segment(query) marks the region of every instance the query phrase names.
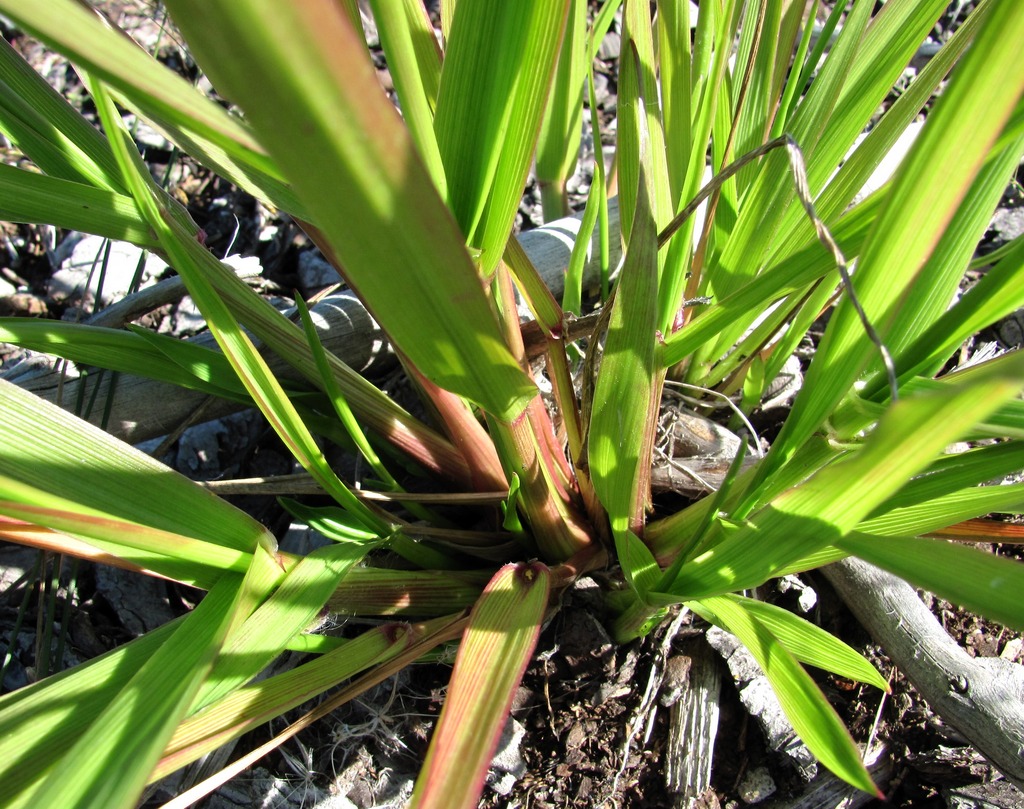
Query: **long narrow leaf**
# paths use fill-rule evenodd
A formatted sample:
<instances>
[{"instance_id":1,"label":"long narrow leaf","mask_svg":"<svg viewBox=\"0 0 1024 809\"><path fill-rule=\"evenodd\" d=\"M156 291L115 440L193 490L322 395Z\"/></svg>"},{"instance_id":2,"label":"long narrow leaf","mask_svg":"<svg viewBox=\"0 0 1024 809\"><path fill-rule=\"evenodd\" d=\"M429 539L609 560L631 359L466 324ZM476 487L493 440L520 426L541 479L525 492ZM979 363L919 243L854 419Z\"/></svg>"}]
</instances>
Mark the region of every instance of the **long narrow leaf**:
<instances>
[{"instance_id":1,"label":"long narrow leaf","mask_svg":"<svg viewBox=\"0 0 1024 809\"><path fill-rule=\"evenodd\" d=\"M594 407L588 433L588 458L593 486L608 514L619 555L629 581L644 591L657 571L651 556L640 552L643 546L634 539L642 528L643 513L649 496L649 472L654 433L654 417L664 375L656 366L655 351L657 304L657 234L647 176L647 138L641 138L639 185L628 249L612 307L600 370L594 393ZM638 125L646 126L642 103Z\"/></svg>"},{"instance_id":2,"label":"long narrow leaf","mask_svg":"<svg viewBox=\"0 0 1024 809\"><path fill-rule=\"evenodd\" d=\"M475 270L457 228L446 210L398 115L380 88L360 38L340 8L320 3L278 3L265 0L214 3L176 0L168 5L196 55L216 83L245 109L250 121L315 218L322 243L397 346L425 375L441 386L467 397L503 419L515 418L535 389L503 344ZM425 335L421 323L435 325Z\"/></svg>"},{"instance_id":3,"label":"long narrow leaf","mask_svg":"<svg viewBox=\"0 0 1024 809\"><path fill-rule=\"evenodd\" d=\"M89 424L0 379L0 402L5 416L0 422L0 474L97 511L161 530L205 540L215 537L219 545L251 553L258 542L273 548L277 542L258 522L209 492L142 453L118 441ZM133 497L124 497L127 491L133 492Z\"/></svg>"},{"instance_id":4,"label":"long narrow leaf","mask_svg":"<svg viewBox=\"0 0 1024 809\"><path fill-rule=\"evenodd\" d=\"M345 643L343 647L323 655L290 671L245 687L192 715L177 728L150 779L155 780L176 770L248 731L317 696L330 687L372 665L383 661L403 651L414 637L407 627L385 625L373 629Z\"/></svg>"},{"instance_id":5,"label":"long narrow leaf","mask_svg":"<svg viewBox=\"0 0 1024 809\"><path fill-rule=\"evenodd\" d=\"M800 737L816 757L835 774L857 788L882 797L862 762L860 753L842 722L813 680L763 623L740 602L724 597L703 599L694 606L697 611L710 610L712 619L737 636L757 660L770 682L786 714Z\"/></svg>"},{"instance_id":6,"label":"long narrow leaf","mask_svg":"<svg viewBox=\"0 0 1024 809\"><path fill-rule=\"evenodd\" d=\"M1024 583L1024 564L975 549L939 540L904 537L875 538L862 535L852 535L837 542L839 548L906 579L916 585L951 601L971 611L987 616L1024 632L1024 610L1020 596Z\"/></svg>"},{"instance_id":7,"label":"long narrow leaf","mask_svg":"<svg viewBox=\"0 0 1024 809\"><path fill-rule=\"evenodd\" d=\"M38 351L54 354L72 361L155 379L243 402L251 401L222 353L199 345L142 330L124 331L49 320L31 320L24 318L0 318L0 340Z\"/></svg>"},{"instance_id":8,"label":"long narrow leaf","mask_svg":"<svg viewBox=\"0 0 1024 809\"><path fill-rule=\"evenodd\" d=\"M193 236L181 213L172 209L173 204L154 183L133 145L128 142L108 95L98 85L93 87L93 94L127 184L156 233L164 249L179 271L234 371L241 380L249 394L299 462L316 478L323 488L372 530L384 535L390 531L387 523L356 498L331 469L314 439L264 360L216 292L208 277L218 262Z\"/></svg>"},{"instance_id":9,"label":"long narrow leaf","mask_svg":"<svg viewBox=\"0 0 1024 809\"><path fill-rule=\"evenodd\" d=\"M39 75L28 64L5 39L0 45L0 127L42 171L53 178L85 184L115 193L124 191L113 156L103 136L65 99Z\"/></svg>"},{"instance_id":10,"label":"long narrow leaf","mask_svg":"<svg viewBox=\"0 0 1024 809\"><path fill-rule=\"evenodd\" d=\"M45 775L47 764L52 765L96 718L128 681L174 634L185 619L182 617L90 661L3 696L0 702L0 769L0 805L13 807L15 799Z\"/></svg>"},{"instance_id":11,"label":"long narrow leaf","mask_svg":"<svg viewBox=\"0 0 1024 809\"><path fill-rule=\"evenodd\" d=\"M0 5L0 10L21 27L128 95L158 121L162 119L200 133L228 151L244 156L269 175L274 175L273 166L247 128L215 103L201 94L185 80L157 63L128 37L111 27L92 8L67 0L49 0L44 3L23 3L4 0Z\"/></svg>"},{"instance_id":12,"label":"long narrow leaf","mask_svg":"<svg viewBox=\"0 0 1024 809\"><path fill-rule=\"evenodd\" d=\"M382 1L372 0L371 5L390 73L394 81L403 115L422 158L441 196L446 195L447 183L433 123L441 72L441 55L425 8L419 0Z\"/></svg>"},{"instance_id":13,"label":"long narrow leaf","mask_svg":"<svg viewBox=\"0 0 1024 809\"><path fill-rule=\"evenodd\" d=\"M483 0L459 0L449 33L436 110L435 127L448 185L448 202L469 244L481 250L480 264L483 274L488 278L504 252L527 178L552 75L555 69L570 0L525 0L497 4Z\"/></svg>"},{"instance_id":14,"label":"long narrow leaf","mask_svg":"<svg viewBox=\"0 0 1024 809\"><path fill-rule=\"evenodd\" d=\"M545 222L569 215L564 183L575 171L582 132L582 110L584 81L586 74L586 46L587 42L586 3L582 0L570 0L568 18L552 87L542 121L537 145L536 162L536 175L541 190Z\"/></svg>"},{"instance_id":15,"label":"long narrow leaf","mask_svg":"<svg viewBox=\"0 0 1024 809\"><path fill-rule=\"evenodd\" d=\"M469 625L459 649L447 697L410 805L418 809L470 809L477 805L487 767L493 755L513 697L536 643L549 596L550 574L543 564L505 565L495 576L471 613Z\"/></svg>"},{"instance_id":16,"label":"long narrow leaf","mask_svg":"<svg viewBox=\"0 0 1024 809\"><path fill-rule=\"evenodd\" d=\"M226 577L200 604L127 684L110 705L54 765L56 775L48 778L27 799L34 806L70 805L83 808L108 809L134 806L159 755L207 673L226 634L243 581L240 576Z\"/></svg>"},{"instance_id":17,"label":"long narrow leaf","mask_svg":"<svg viewBox=\"0 0 1024 809\"><path fill-rule=\"evenodd\" d=\"M885 207L859 261L855 284L858 296L869 319L881 327L896 317L906 291L911 288L948 222L1024 90L1024 73L1015 69L1017 53L1009 43L1024 35L1024 9L1014 4L996 4L950 84L932 112L910 155L899 170ZM878 350L865 335L859 316L847 297L838 308L819 347L791 415L763 465L761 475L771 475L802 440L820 426Z\"/></svg>"},{"instance_id":18,"label":"long narrow leaf","mask_svg":"<svg viewBox=\"0 0 1024 809\"><path fill-rule=\"evenodd\" d=\"M884 691L890 690L887 682L869 662L852 648L824 629L786 610L766 602L731 595L724 596L743 608L768 629L783 646L799 661L837 674L844 677L872 685Z\"/></svg>"},{"instance_id":19,"label":"long narrow leaf","mask_svg":"<svg viewBox=\"0 0 1024 809\"><path fill-rule=\"evenodd\" d=\"M758 585L792 562L837 541L887 497L895 492L914 474L927 466L936 454L1019 389L1019 370L993 369L982 384L964 386L954 393L915 397L892 406L863 447L851 459L825 467L801 485L782 494L754 516L740 512L751 521L734 530L718 545L687 564L670 590L683 597L714 595ZM750 542L772 549L770 553L750 554ZM1018 369L1024 358L1018 358Z\"/></svg>"},{"instance_id":20,"label":"long narrow leaf","mask_svg":"<svg viewBox=\"0 0 1024 809\"><path fill-rule=\"evenodd\" d=\"M149 248L156 246L155 238L131 198L116 192L0 164L0 216L6 221L21 223L52 224L60 227L92 233L113 239L127 241Z\"/></svg>"}]
</instances>

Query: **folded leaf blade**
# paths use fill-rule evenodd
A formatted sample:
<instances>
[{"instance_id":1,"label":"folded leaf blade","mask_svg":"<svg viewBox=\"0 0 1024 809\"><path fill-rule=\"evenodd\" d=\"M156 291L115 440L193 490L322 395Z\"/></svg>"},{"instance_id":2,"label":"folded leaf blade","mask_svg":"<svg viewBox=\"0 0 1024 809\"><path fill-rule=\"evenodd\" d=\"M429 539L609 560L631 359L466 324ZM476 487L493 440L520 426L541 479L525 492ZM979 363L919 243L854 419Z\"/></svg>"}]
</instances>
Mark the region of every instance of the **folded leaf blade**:
<instances>
[{"instance_id":1,"label":"folded leaf blade","mask_svg":"<svg viewBox=\"0 0 1024 809\"><path fill-rule=\"evenodd\" d=\"M550 573L542 563L506 565L494 576L471 613L469 626L461 642L446 700L410 805L420 809L434 807L471 809L477 805L487 767L493 755L514 694L534 649L547 605L550 587Z\"/></svg>"}]
</instances>

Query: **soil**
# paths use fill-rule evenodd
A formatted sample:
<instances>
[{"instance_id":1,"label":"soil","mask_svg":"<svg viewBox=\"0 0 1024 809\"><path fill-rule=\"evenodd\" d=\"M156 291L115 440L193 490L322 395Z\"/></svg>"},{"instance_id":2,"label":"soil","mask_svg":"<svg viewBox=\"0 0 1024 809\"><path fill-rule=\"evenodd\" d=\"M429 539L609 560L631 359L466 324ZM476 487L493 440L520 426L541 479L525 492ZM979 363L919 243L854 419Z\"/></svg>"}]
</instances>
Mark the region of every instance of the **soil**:
<instances>
[{"instance_id":1,"label":"soil","mask_svg":"<svg viewBox=\"0 0 1024 809\"><path fill-rule=\"evenodd\" d=\"M545 628L515 700L511 719L481 807L667 807L681 804L666 782L673 675L706 658L706 625L693 614L674 612L649 636L621 646L611 642L589 579L566 594L561 609ZM289 742L202 804L211 807L363 807L401 804L407 796L443 699L450 667L444 663L424 663L380 685ZM193 607L199 595L184 587L47 557L13 546L0 545L0 641L7 649L1 682L4 693L101 653ZM990 806L1024 806L1024 797L997 797L1005 784L981 756L931 711L818 575L808 574L787 589L770 586L759 596L800 612L865 654L892 685L892 696L823 673L815 675L857 742L885 748L882 786L888 805L920 809L984 804L956 802L955 790L988 790ZM314 249L296 227L154 139L146 155L157 177L168 171L172 187L207 234L207 244L220 256L231 252L258 256L264 269L259 283L268 296L315 292L308 269ZM720 719L710 789L689 805L731 808L751 801L755 777L767 777L775 789L761 788L764 805L786 806L808 792L807 776L787 753L771 748L761 724L748 713L731 669L713 653L707 663L722 674ZM3 225L7 256L0 256L0 277L12 290L0 289L0 314L71 318L94 303L53 294L54 257L69 236L45 227ZM279 475L292 469L286 453L260 419L245 413L177 443L165 457L172 466L198 477ZM970 655L1024 662L1024 640L1021 635L928 596L932 610ZM113 18L125 23L168 64L199 81L191 60L162 25L162 17L145 3L103 3ZM68 65L7 28L3 33L57 86L89 107ZM1020 185L1010 189L981 250L994 249L1024 229ZM288 542L307 541L271 497L232 498ZM602 62L600 114L608 132L615 105L615 54L610 44ZM149 317L154 325L180 333L187 329L187 303L168 306ZM524 197L519 224L524 229L540 223L539 196L531 184ZM1014 320L978 338L1020 346L1021 321ZM288 716L240 739L235 754L255 747L283 727ZM179 776L155 787L144 805L156 807L184 785ZM572 182L574 204L582 205L591 178L584 168ZM935 36L946 34L953 22L950 11ZM10 351L1 356L6 370L20 355ZM387 84L386 65L376 49L381 79ZM780 421L777 414L763 418L765 429Z\"/></svg>"}]
</instances>

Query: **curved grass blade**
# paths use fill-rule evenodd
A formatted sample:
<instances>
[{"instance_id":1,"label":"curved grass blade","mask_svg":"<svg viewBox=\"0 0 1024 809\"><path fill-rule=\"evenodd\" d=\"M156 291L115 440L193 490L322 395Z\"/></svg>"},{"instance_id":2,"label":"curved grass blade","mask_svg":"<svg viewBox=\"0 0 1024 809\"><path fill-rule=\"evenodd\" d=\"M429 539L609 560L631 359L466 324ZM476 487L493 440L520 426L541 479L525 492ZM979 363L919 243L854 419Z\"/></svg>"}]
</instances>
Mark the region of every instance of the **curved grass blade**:
<instances>
[{"instance_id":1,"label":"curved grass blade","mask_svg":"<svg viewBox=\"0 0 1024 809\"><path fill-rule=\"evenodd\" d=\"M89 544L131 564L179 581L192 581L197 575L201 580L203 568L241 571L247 566L252 553L121 519L0 475L0 515L87 539ZM26 537L26 545L32 538Z\"/></svg>"},{"instance_id":2,"label":"curved grass blade","mask_svg":"<svg viewBox=\"0 0 1024 809\"><path fill-rule=\"evenodd\" d=\"M513 696L534 650L549 597L550 573L542 563L504 565L490 582L471 613L469 624L460 646L447 696L410 804L414 809L471 809L477 805L487 770L509 711Z\"/></svg>"},{"instance_id":3,"label":"curved grass blade","mask_svg":"<svg viewBox=\"0 0 1024 809\"><path fill-rule=\"evenodd\" d=\"M839 540L884 500L899 490L909 478L927 467L942 449L1020 390L1022 354L1011 367L983 369L988 375L957 389L948 385L943 393L903 399L890 408L863 446L849 459L829 465L752 515L741 510L731 518L745 521L719 538L719 544L687 563L669 590L683 598L699 598L757 586L791 563ZM766 549L761 553L751 553L754 546Z\"/></svg>"},{"instance_id":4,"label":"curved grass blade","mask_svg":"<svg viewBox=\"0 0 1024 809\"><path fill-rule=\"evenodd\" d=\"M108 24L91 8L69 0L48 0L39 4L2 0L0 10L24 29L125 94L157 121L165 120L200 133L230 152L242 154L273 176L272 166L258 143L244 125L211 100L206 98L181 77L164 68L129 38Z\"/></svg>"},{"instance_id":5,"label":"curved grass blade","mask_svg":"<svg viewBox=\"0 0 1024 809\"><path fill-rule=\"evenodd\" d=\"M1011 43L1024 36L1024 9L1014 4L995 4L925 125L910 154L899 169L877 223L862 251L854 285L869 320L877 325L883 338L912 286L921 282L920 272L1024 91L1024 73L1015 69L1019 57ZM846 298L833 316L791 413L760 470L760 481L773 473L830 414L874 355L875 347L865 335L861 320Z\"/></svg>"},{"instance_id":6,"label":"curved grass blade","mask_svg":"<svg viewBox=\"0 0 1024 809\"><path fill-rule=\"evenodd\" d=\"M93 84L92 91L100 117L106 128L124 177L141 209L154 229L167 255L182 276L222 350L249 394L294 456L318 481L325 490L370 529L382 536L389 534L391 526L351 493L331 469L319 447L281 386L248 336L239 326L209 280L219 269L219 262L194 238L187 219L181 212L171 207L173 203L151 178L137 151L129 141L108 95L101 86Z\"/></svg>"},{"instance_id":7,"label":"curved grass blade","mask_svg":"<svg viewBox=\"0 0 1024 809\"><path fill-rule=\"evenodd\" d=\"M1024 588L1024 564L975 549L940 540L911 537L891 537L877 538L853 533L837 542L837 548L887 570L920 587L976 613L984 615L1024 632L1024 609L1020 596Z\"/></svg>"},{"instance_id":8,"label":"curved grass blade","mask_svg":"<svg viewBox=\"0 0 1024 809\"><path fill-rule=\"evenodd\" d=\"M535 171L540 188L545 222L566 216L570 213L565 192L565 182L575 171L582 133L582 110L584 81L586 74L586 48L587 42L586 3L582 0L569 0L569 12L554 79L542 120L537 143Z\"/></svg>"},{"instance_id":9,"label":"curved grass blade","mask_svg":"<svg viewBox=\"0 0 1024 809\"><path fill-rule=\"evenodd\" d=\"M289 640L310 627L340 583L363 557L380 543L372 540L358 544L330 545L315 550L300 560L285 576L270 596L249 615L225 645L208 682L200 689L190 709L192 713L210 704L251 680L285 649Z\"/></svg>"},{"instance_id":10,"label":"curved grass blade","mask_svg":"<svg viewBox=\"0 0 1024 809\"><path fill-rule=\"evenodd\" d=\"M258 543L276 548L276 540L262 525L223 500L137 450L114 439L97 428L11 384L0 379L0 399L5 417L0 421L0 473L12 479L105 514L157 529L206 541L212 536L223 547L251 553ZM132 497L125 497L126 490L134 493Z\"/></svg>"},{"instance_id":11,"label":"curved grass blade","mask_svg":"<svg viewBox=\"0 0 1024 809\"><path fill-rule=\"evenodd\" d=\"M141 329L126 331L56 321L21 318L0 318L0 340L38 351L54 354L72 361L155 379L241 402L251 402L223 354L205 347Z\"/></svg>"},{"instance_id":12,"label":"curved grass blade","mask_svg":"<svg viewBox=\"0 0 1024 809\"><path fill-rule=\"evenodd\" d=\"M864 657L838 638L820 627L784 609L768 603L735 595L722 596L734 602L748 612L768 630L789 653L802 663L826 670L846 678L871 685L886 692L890 690L888 683Z\"/></svg>"},{"instance_id":13,"label":"curved grass blade","mask_svg":"<svg viewBox=\"0 0 1024 809\"><path fill-rule=\"evenodd\" d=\"M842 722L813 680L764 623L741 602L727 597L711 597L691 604L693 609L737 636L753 655L767 676L787 716L800 737L819 761L840 778L861 790L882 797L863 764L860 753Z\"/></svg>"},{"instance_id":14,"label":"curved grass blade","mask_svg":"<svg viewBox=\"0 0 1024 809\"><path fill-rule=\"evenodd\" d=\"M53 178L79 183L116 193L124 191L112 153L103 136L21 57L4 38L0 46L0 127L41 170Z\"/></svg>"},{"instance_id":15,"label":"curved grass blade","mask_svg":"<svg viewBox=\"0 0 1024 809\"><path fill-rule=\"evenodd\" d=\"M24 797L26 803L37 806L75 806L84 809L111 809L134 806L165 745L209 671L234 618L234 611L244 589L242 576L226 576L207 596L142 667L54 765L52 776L48 777L29 795Z\"/></svg>"},{"instance_id":16,"label":"curved grass blade","mask_svg":"<svg viewBox=\"0 0 1024 809\"><path fill-rule=\"evenodd\" d=\"M17 796L22 796L18 804L25 805L25 791L45 777L48 771L42 763L47 762L52 766L130 679L173 635L184 620L183 616L72 670L67 670L3 696L0 700L0 756L3 762L3 777L0 781L0 806L13 807Z\"/></svg>"},{"instance_id":17,"label":"curved grass blade","mask_svg":"<svg viewBox=\"0 0 1024 809\"><path fill-rule=\"evenodd\" d=\"M130 197L108 190L65 179L56 178L0 163L0 216L5 221L34 224L51 224L56 226L95 234L115 240L129 241L145 248L154 248L157 244L154 235Z\"/></svg>"},{"instance_id":18,"label":"curved grass blade","mask_svg":"<svg viewBox=\"0 0 1024 809\"><path fill-rule=\"evenodd\" d=\"M216 83L245 109L249 120L315 219L318 240L403 354L436 384L472 400L505 421L516 417L536 390L505 346L461 234L444 207L403 123L380 87L360 37L340 8L308 2L282 4L268 0L215 3L175 0L168 5L196 55Z\"/></svg>"},{"instance_id":19,"label":"curved grass blade","mask_svg":"<svg viewBox=\"0 0 1024 809\"><path fill-rule=\"evenodd\" d=\"M344 645L290 671L245 687L193 714L178 726L150 777L153 781L165 776L247 732L319 695L329 688L371 666L384 661L404 650L411 636L406 627L394 624L374 628L348 641Z\"/></svg>"}]
</instances>

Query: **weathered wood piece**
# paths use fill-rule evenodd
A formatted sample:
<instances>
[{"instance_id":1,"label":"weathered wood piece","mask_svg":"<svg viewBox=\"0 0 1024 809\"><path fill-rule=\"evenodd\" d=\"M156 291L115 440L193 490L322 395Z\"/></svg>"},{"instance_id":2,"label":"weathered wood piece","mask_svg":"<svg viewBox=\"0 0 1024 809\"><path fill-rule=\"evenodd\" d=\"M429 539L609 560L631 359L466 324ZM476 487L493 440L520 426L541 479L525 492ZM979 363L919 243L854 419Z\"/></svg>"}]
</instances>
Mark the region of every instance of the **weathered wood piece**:
<instances>
[{"instance_id":1,"label":"weathered wood piece","mask_svg":"<svg viewBox=\"0 0 1024 809\"><path fill-rule=\"evenodd\" d=\"M691 809L710 787L712 762L720 715L719 702L721 683L720 663L703 639L696 639L687 643L682 654L669 658L666 675L666 685L671 679L675 687L668 692L663 685L661 703L670 707L668 736L665 755L665 776L667 789L676 795L675 806L679 809Z\"/></svg>"},{"instance_id":2,"label":"weathered wood piece","mask_svg":"<svg viewBox=\"0 0 1024 809\"><path fill-rule=\"evenodd\" d=\"M192 417L199 408L205 406L199 421L209 421L240 409L237 404L211 399L205 394L138 377L118 375L106 428L112 434L133 444L168 434ZM378 376L390 367L393 360L384 334L359 300L352 293L343 292L323 298L313 309L313 316L325 347L354 369L370 377ZM518 237L525 250L556 297L560 297L564 288L564 275L580 225L580 215L555 221ZM15 377L11 381L51 402L75 403L82 395L86 401L106 402L112 376L104 373L100 382L70 378L61 383L61 375L51 367ZM584 284L590 287L599 282L599 249L595 232L584 274ZM167 302L168 287L156 292L143 291L139 293L144 302ZM270 354L268 360L273 371L286 378L294 375L285 363ZM618 231L617 201L611 200L609 206L610 227L613 237ZM618 238L611 238L611 269L617 265L621 253ZM127 300L122 309L133 318L142 313L136 301ZM88 418L98 425L103 417L104 404L98 404ZM213 345L213 338L207 334L193 338L200 344ZM100 316L100 324L114 326L109 312Z\"/></svg>"},{"instance_id":3,"label":"weathered wood piece","mask_svg":"<svg viewBox=\"0 0 1024 809\"><path fill-rule=\"evenodd\" d=\"M848 559L823 568L823 572L850 609L937 714L966 738L1017 787L1024 788L1024 666L999 658L971 658L948 634L918 596L914 588L901 579L859 560Z\"/></svg>"}]
</instances>

